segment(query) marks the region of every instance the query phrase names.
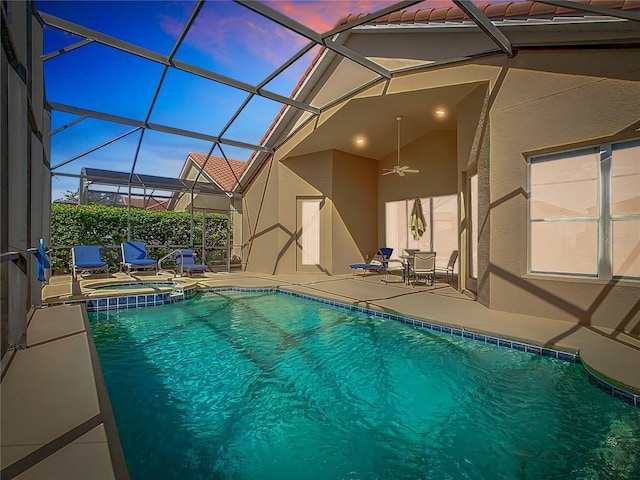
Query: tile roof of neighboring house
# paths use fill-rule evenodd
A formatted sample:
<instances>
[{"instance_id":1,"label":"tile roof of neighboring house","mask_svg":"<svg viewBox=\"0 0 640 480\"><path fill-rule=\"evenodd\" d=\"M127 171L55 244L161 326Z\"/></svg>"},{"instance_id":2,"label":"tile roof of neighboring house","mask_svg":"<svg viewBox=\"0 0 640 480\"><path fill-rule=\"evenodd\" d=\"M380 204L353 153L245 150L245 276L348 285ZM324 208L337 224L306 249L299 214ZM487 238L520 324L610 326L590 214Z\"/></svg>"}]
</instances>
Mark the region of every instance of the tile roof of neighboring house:
<instances>
[{"instance_id":1,"label":"tile roof of neighboring house","mask_svg":"<svg viewBox=\"0 0 640 480\"><path fill-rule=\"evenodd\" d=\"M204 172L212 179L225 191L231 191L236 185L237 181L241 176L247 166L247 162L215 156L211 155L205 165L206 155L202 153L190 152L185 161L185 166L190 158L200 166L204 165Z\"/></svg>"},{"instance_id":2,"label":"tile roof of neighboring house","mask_svg":"<svg viewBox=\"0 0 640 480\"><path fill-rule=\"evenodd\" d=\"M131 198L131 207L136 208L150 210L166 210L169 203L168 201L163 201L157 200L153 198ZM124 206L127 206L129 201L128 197L124 196L122 198Z\"/></svg>"},{"instance_id":3,"label":"tile roof of neighboring house","mask_svg":"<svg viewBox=\"0 0 640 480\"><path fill-rule=\"evenodd\" d=\"M491 19L539 18L559 16L569 14L588 15L587 13L570 8L550 5L534 1L525 1L521 2L508 2L492 4L477 5L481 12ZM405 11L399 11L378 18L369 22L370 25L384 24L438 23L471 20L459 7L445 7ZM578 3L619 10L640 10L640 0L573 0ZM292 91L290 98L295 98L295 96L302 87L315 66L321 58L326 48L322 47L310 64ZM288 108L287 104L283 105L258 144L262 145L267 140ZM337 27L367 15L366 13L344 15L338 22ZM251 156L248 163L252 161L258 152L254 152Z\"/></svg>"}]
</instances>

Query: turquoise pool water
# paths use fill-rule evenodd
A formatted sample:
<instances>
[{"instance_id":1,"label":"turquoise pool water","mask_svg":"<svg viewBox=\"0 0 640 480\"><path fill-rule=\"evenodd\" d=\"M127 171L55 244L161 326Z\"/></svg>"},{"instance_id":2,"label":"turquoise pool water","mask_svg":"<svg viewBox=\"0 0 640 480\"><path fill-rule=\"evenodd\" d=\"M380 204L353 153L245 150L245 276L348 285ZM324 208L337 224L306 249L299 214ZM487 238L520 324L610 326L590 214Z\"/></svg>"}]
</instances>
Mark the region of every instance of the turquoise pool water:
<instances>
[{"instance_id":1,"label":"turquoise pool water","mask_svg":"<svg viewBox=\"0 0 640 480\"><path fill-rule=\"evenodd\" d=\"M89 314L131 479L502 479L640 479L640 410L610 397L589 383L580 365L414 328L394 321L375 318L284 294L228 292L204 295L170 305Z\"/></svg>"}]
</instances>

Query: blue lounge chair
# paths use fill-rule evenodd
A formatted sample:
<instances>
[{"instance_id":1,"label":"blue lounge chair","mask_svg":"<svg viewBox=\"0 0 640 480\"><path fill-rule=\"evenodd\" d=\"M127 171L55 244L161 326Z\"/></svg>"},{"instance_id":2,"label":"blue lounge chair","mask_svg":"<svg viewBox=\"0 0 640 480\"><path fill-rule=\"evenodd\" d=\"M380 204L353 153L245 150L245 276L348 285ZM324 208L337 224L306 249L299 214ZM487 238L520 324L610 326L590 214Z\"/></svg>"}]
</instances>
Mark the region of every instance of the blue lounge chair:
<instances>
[{"instance_id":1,"label":"blue lounge chair","mask_svg":"<svg viewBox=\"0 0 640 480\"><path fill-rule=\"evenodd\" d=\"M104 270L107 277L108 277L108 264L102 260L99 246L94 245L73 246L71 250L72 258L72 270L73 280L77 279L78 273L84 270Z\"/></svg>"},{"instance_id":2,"label":"blue lounge chair","mask_svg":"<svg viewBox=\"0 0 640 480\"><path fill-rule=\"evenodd\" d=\"M355 275L357 271L361 270L365 274L369 271L375 271L379 273L385 273L385 281L387 281L388 271L388 262L393 250L392 248L382 247L369 263L359 263L351 264L352 274Z\"/></svg>"},{"instance_id":3,"label":"blue lounge chair","mask_svg":"<svg viewBox=\"0 0 640 480\"><path fill-rule=\"evenodd\" d=\"M158 271L158 262L147 257L146 248L145 244L143 242L131 241L121 243L122 257L122 269L129 274L134 269L143 269L152 268Z\"/></svg>"},{"instance_id":4,"label":"blue lounge chair","mask_svg":"<svg viewBox=\"0 0 640 480\"><path fill-rule=\"evenodd\" d=\"M184 250L177 250L175 253L176 264L180 271L180 275L184 277L184 272L186 271L188 276L190 276L194 273L200 273L204 276L204 272L208 270L208 266L204 264L195 264L194 254L192 250Z\"/></svg>"},{"instance_id":5,"label":"blue lounge chair","mask_svg":"<svg viewBox=\"0 0 640 480\"><path fill-rule=\"evenodd\" d=\"M379 273L384 269L384 265L378 261L372 260L371 263L360 263L350 264L350 267L354 276L358 270L362 270L364 275L369 271L375 271Z\"/></svg>"}]
</instances>

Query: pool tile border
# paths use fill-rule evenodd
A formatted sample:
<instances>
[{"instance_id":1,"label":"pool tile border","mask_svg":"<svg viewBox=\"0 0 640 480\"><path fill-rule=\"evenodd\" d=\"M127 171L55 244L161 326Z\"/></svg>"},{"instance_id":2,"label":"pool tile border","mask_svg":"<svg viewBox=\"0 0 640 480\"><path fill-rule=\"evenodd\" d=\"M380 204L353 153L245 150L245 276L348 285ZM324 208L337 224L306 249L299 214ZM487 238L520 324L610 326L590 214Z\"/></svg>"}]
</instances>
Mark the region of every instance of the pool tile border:
<instances>
[{"instance_id":1,"label":"pool tile border","mask_svg":"<svg viewBox=\"0 0 640 480\"><path fill-rule=\"evenodd\" d=\"M163 305L191 298L197 294L196 286L191 288L179 289L172 292L168 292L149 294L140 294L115 297L98 298L86 300L86 307L89 312L135 308Z\"/></svg>"},{"instance_id":2,"label":"pool tile border","mask_svg":"<svg viewBox=\"0 0 640 480\"><path fill-rule=\"evenodd\" d=\"M230 291L244 293L262 293L277 292L282 294L306 299L323 304L348 310L387 320L392 320L419 328L474 340L489 344L537 355L554 358L565 362L582 364L589 380L600 389L612 396L632 406L640 408L640 396L613 385L595 374L591 369L587 368L581 360L579 355L554 349L479 333L461 328L447 326L390 313L317 297L279 288L254 288L221 287L198 290L202 293L218 293Z\"/></svg>"}]
</instances>

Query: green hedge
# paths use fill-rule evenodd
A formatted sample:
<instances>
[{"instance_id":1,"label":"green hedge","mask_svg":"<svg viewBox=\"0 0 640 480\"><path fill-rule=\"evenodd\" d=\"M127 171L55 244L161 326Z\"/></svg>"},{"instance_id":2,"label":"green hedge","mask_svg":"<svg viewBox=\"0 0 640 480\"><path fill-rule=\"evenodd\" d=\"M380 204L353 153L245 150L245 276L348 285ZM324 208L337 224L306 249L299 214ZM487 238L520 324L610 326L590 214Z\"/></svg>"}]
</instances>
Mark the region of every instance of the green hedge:
<instances>
[{"instance_id":1,"label":"green hedge","mask_svg":"<svg viewBox=\"0 0 640 480\"><path fill-rule=\"evenodd\" d=\"M53 203L51 214L51 244L53 248L50 257L53 274L69 273L71 269L71 260L70 247L77 245L98 245L103 247L101 251L103 260L109 263L109 271L118 271L121 259L120 243L127 240L127 217L128 213L126 208L100 205L74 205ZM131 240L144 242L147 247L147 253L150 258L158 259L172 251L174 246L188 247L190 243L191 212L153 211L131 209ZM207 213L206 240L206 247L225 247L227 238L226 215ZM194 243L199 246L202 241L202 212L194 213ZM168 259L167 266L173 263ZM118 248L106 248L111 245Z\"/></svg>"}]
</instances>

